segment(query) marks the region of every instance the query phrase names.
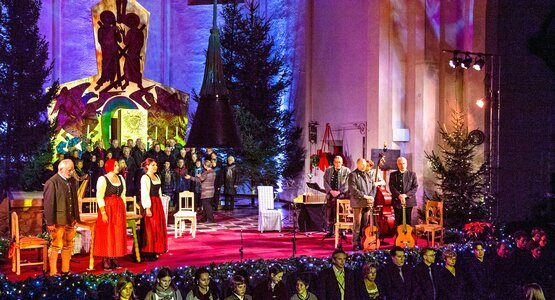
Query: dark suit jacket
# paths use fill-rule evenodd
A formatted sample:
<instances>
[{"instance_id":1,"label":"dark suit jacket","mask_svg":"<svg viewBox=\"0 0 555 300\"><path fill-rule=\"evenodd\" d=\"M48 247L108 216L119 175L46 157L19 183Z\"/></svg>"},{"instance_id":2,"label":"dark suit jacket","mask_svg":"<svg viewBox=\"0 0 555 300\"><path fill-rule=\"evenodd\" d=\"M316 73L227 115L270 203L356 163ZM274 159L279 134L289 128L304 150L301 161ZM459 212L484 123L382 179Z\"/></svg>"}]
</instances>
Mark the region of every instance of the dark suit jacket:
<instances>
[{"instance_id":1,"label":"dark suit jacket","mask_svg":"<svg viewBox=\"0 0 555 300\"><path fill-rule=\"evenodd\" d=\"M336 300L341 299L341 295L339 285L335 276L334 272L333 267L331 267L321 271L318 277L318 300ZM345 294L344 300L359 300L357 293L356 286L356 280L353 271L349 269L345 268L345 288L344 292Z\"/></svg>"},{"instance_id":2,"label":"dark suit jacket","mask_svg":"<svg viewBox=\"0 0 555 300\"><path fill-rule=\"evenodd\" d=\"M344 197L346 197L345 195L349 191L348 182L348 178L350 173L351 173L350 169L344 166L343 166L339 169L338 180L339 190ZM335 166L331 166L331 167L325 170L323 180L324 178L324 187L325 191L329 194L329 192L332 190L331 183Z\"/></svg>"},{"instance_id":3,"label":"dark suit jacket","mask_svg":"<svg viewBox=\"0 0 555 300\"><path fill-rule=\"evenodd\" d=\"M357 169L350 173L348 182L349 184L350 200L351 207L356 208L364 208L368 206L367 201L363 196L367 195L371 196L375 196L375 189L373 186L373 179L366 172L360 171Z\"/></svg>"},{"instance_id":4,"label":"dark suit jacket","mask_svg":"<svg viewBox=\"0 0 555 300\"><path fill-rule=\"evenodd\" d=\"M438 299L443 300L461 300L465 299L464 294L464 282L463 275L460 268L456 266L456 277L452 275L450 271L443 267L438 270L438 280L436 280L438 288Z\"/></svg>"},{"instance_id":5,"label":"dark suit jacket","mask_svg":"<svg viewBox=\"0 0 555 300\"><path fill-rule=\"evenodd\" d=\"M408 170L403 174L402 190L399 190L395 187L399 186L398 175L399 171L395 171L390 174L389 185L389 189L392 195L393 203L396 208L401 208L401 204L398 196L402 194L407 194L406 205L408 207L413 207L417 205L416 196L415 196L418 186L416 173Z\"/></svg>"},{"instance_id":6,"label":"dark suit jacket","mask_svg":"<svg viewBox=\"0 0 555 300\"><path fill-rule=\"evenodd\" d=\"M491 280L493 276L492 268L490 260L486 258L481 262L473 256L464 261L463 262L463 270L465 281L465 291L467 295L468 299L488 299L489 293L490 295L492 285Z\"/></svg>"},{"instance_id":7,"label":"dark suit jacket","mask_svg":"<svg viewBox=\"0 0 555 300\"><path fill-rule=\"evenodd\" d=\"M392 263L388 263L382 271L378 274L377 278L382 286L384 287L384 295L387 300L397 300L412 299L412 293L414 285L414 276L412 267L406 265L402 266L404 282L401 278L398 267Z\"/></svg>"},{"instance_id":8,"label":"dark suit jacket","mask_svg":"<svg viewBox=\"0 0 555 300\"><path fill-rule=\"evenodd\" d=\"M223 169L222 174L224 186L224 194L227 195L235 195L236 193L236 187L238 184L238 169L235 163L231 165L228 165Z\"/></svg>"},{"instance_id":9,"label":"dark suit jacket","mask_svg":"<svg viewBox=\"0 0 555 300\"><path fill-rule=\"evenodd\" d=\"M439 269L437 265L433 264L430 266L432 271L433 282L429 275L428 266L424 262L420 262L415 266L414 271L414 288L413 292L414 298L412 299L433 300L434 298L434 288L435 290L436 299L438 299L438 287L437 285L439 277Z\"/></svg>"},{"instance_id":10,"label":"dark suit jacket","mask_svg":"<svg viewBox=\"0 0 555 300\"><path fill-rule=\"evenodd\" d=\"M265 280L256 285L252 298L255 300L289 300L287 289L286 284L285 286L284 280L280 282L275 286L273 292L271 289L269 279L265 279Z\"/></svg>"},{"instance_id":11,"label":"dark suit jacket","mask_svg":"<svg viewBox=\"0 0 555 300\"><path fill-rule=\"evenodd\" d=\"M80 221L79 214L79 205L77 193L77 187L78 183L76 179L72 177L66 182L59 174L55 174L45 183L43 191L43 199L44 213L47 225L71 225L75 221ZM68 185L70 189L70 195L68 192Z\"/></svg>"}]
</instances>

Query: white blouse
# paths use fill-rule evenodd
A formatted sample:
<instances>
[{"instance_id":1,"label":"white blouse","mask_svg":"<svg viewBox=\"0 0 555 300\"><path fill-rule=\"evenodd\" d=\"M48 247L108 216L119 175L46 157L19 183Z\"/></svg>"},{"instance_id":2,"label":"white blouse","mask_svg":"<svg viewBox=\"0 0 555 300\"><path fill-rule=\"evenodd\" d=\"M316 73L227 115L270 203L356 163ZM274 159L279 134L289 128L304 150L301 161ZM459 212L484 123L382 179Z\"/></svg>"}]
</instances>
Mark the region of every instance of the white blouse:
<instances>
[{"instance_id":1,"label":"white blouse","mask_svg":"<svg viewBox=\"0 0 555 300\"><path fill-rule=\"evenodd\" d=\"M151 184L151 180L150 177L146 174L144 174L141 178L141 183L140 187L141 193L141 204L144 209L151 208L150 190ZM161 184L161 181L157 174L156 176L156 180L152 180L153 184ZM159 191L159 196L161 199L162 195L161 189Z\"/></svg>"}]
</instances>

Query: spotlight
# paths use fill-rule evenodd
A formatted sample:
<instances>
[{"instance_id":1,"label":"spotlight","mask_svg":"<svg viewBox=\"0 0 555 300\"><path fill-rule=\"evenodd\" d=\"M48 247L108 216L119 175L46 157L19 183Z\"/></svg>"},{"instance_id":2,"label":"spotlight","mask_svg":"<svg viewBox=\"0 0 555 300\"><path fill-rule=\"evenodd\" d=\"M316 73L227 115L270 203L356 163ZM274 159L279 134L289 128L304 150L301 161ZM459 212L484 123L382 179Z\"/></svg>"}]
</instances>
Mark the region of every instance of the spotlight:
<instances>
[{"instance_id":1,"label":"spotlight","mask_svg":"<svg viewBox=\"0 0 555 300\"><path fill-rule=\"evenodd\" d=\"M457 68L461 63L462 59L457 56L457 52L454 52L453 58L449 61L449 65L453 68Z\"/></svg>"},{"instance_id":2,"label":"spotlight","mask_svg":"<svg viewBox=\"0 0 555 300\"><path fill-rule=\"evenodd\" d=\"M480 98L482 99L478 99L476 102L476 104L479 108L483 108L485 104L484 99L485 98Z\"/></svg>"},{"instance_id":3,"label":"spotlight","mask_svg":"<svg viewBox=\"0 0 555 300\"><path fill-rule=\"evenodd\" d=\"M472 63L472 59L470 55L467 52L465 56L465 57L461 62L461 66L463 69L467 69L471 67Z\"/></svg>"},{"instance_id":4,"label":"spotlight","mask_svg":"<svg viewBox=\"0 0 555 300\"><path fill-rule=\"evenodd\" d=\"M484 57L482 56L478 56L475 61L474 65L473 66L474 69L480 71L484 67L485 63Z\"/></svg>"}]
</instances>

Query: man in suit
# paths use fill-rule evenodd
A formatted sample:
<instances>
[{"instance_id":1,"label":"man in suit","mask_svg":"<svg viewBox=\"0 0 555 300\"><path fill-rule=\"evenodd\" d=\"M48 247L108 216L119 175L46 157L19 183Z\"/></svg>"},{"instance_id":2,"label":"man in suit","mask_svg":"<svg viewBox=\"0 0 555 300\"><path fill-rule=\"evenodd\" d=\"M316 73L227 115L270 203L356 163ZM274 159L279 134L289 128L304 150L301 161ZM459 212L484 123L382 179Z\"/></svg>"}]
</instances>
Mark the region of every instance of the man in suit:
<instances>
[{"instance_id":1,"label":"man in suit","mask_svg":"<svg viewBox=\"0 0 555 300\"><path fill-rule=\"evenodd\" d=\"M398 171L392 172L389 181L389 188L392 195L394 209L395 219L397 226L402 225L402 209L405 205L406 221L408 225L411 225L411 216L412 208L417 205L416 198L416 193L418 186L416 173L408 170L407 167L407 160L403 157L399 157L397 160Z\"/></svg>"},{"instance_id":2,"label":"man in suit","mask_svg":"<svg viewBox=\"0 0 555 300\"><path fill-rule=\"evenodd\" d=\"M227 164L222 173L224 185L225 204L224 207L225 210L234 210L234 199L236 192L238 181L238 170L235 163L235 158L231 155L227 157Z\"/></svg>"},{"instance_id":3,"label":"man in suit","mask_svg":"<svg viewBox=\"0 0 555 300\"><path fill-rule=\"evenodd\" d=\"M318 299L323 300L357 300L358 296L355 289L357 285L355 281L356 280L353 271L345 267L346 253L340 249L336 249L332 255L332 267L324 269L319 273L318 279L319 287L318 291L319 291Z\"/></svg>"},{"instance_id":4,"label":"man in suit","mask_svg":"<svg viewBox=\"0 0 555 300\"><path fill-rule=\"evenodd\" d=\"M439 279L437 266L435 265L436 253L435 249L428 247L426 247L421 250L422 261L415 266L414 270L415 280L414 289L414 293L415 299L429 300L433 300L438 299L438 289L437 280Z\"/></svg>"},{"instance_id":5,"label":"man in suit","mask_svg":"<svg viewBox=\"0 0 555 300\"><path fill-rule=\"evenodd\" d=\"M366 215L369 207L373 205L375 192L372 179L366 172L366 160L360 157L357 161L357 169L349 174L348 185L349 183L350 200L350 204L353 211L353 236L352 243L354 251L361 250L361 229L366 223Z\"/></svg>"},{"instance_id":6,"label":"man in suit","mask_svg":"<svg viewBox=\"0 0 555 300\"><path fill-rule=\"evenodd\" d=\"M487 259L485 259L485 252L484 245L480 242L475 242L473 245L473 256L463 262L463 271L466 282L466 289L467 299L489 299L490 290L492 286L493 272L491 262Z\"/></svg>"},{"instance_id":7,"label":"man in suit","mask_svg":"<svg viewBox=\"0 0 555 300\"><path fill-rule=\"evenodd\" d=\"M338 198L344 198L348 197L348 177L350 172L349 168L343 166L343 160L341 156L334 156L333 166L325 170L324 177L324 188L326 192L326 210L327 234L323 237L328 238L334 236L334 227L336 215L336 202Z\"/></svg>"},{"instance_id":8,"label":"man in suit","mask_svg":"<svg viewBox=\"0 0 555 300\"><path fill-rule=\"evenodd\" d=\"M400 246L395 246L390 250L389 254L391 258L391 263L387 263L379 275L378 278L381 284L384 288L384 295L387 300L401 300L412 299L412 293L414 284L413 282L414 278L413 270L409 265L405 265L405 252Z\"/></svg>"},{"instance_id":9,"label":"man in suit","mask_svg":"<svg viewBox=\"0 0 555 300\"><path fill-rule=\"evenodd\" d=\"M57 275L57 261L58 253L61 249L62 259L62 273L69 273L70 260L73 248L75 232L74 224L79 221L79 212L77 190L78 183L74 175L74 167L73 162L69 159L63 159L58 166L58 173L52 176L45 184L43 192L44 214L46 221L47 227L51 237L51 242L49 250L49 255L50 275L53 276Z\"/></svg>"}]
</instances>

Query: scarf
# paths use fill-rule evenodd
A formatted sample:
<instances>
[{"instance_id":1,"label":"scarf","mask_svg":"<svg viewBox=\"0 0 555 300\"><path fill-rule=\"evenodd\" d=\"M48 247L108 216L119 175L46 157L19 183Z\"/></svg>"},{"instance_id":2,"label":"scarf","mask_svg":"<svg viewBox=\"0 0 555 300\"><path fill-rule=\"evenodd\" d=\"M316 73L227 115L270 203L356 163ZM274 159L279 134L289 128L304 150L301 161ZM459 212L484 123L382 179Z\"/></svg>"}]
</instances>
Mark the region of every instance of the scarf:
<instances>
[{"instance_id":1,"label":"scarf","mask_svg":"<svg viewBox=\"0 0 555 300\"><path fill-rule=\"evenodd\" d=\"M175 291L170 287L164 291L160 285L156 285L155 293L158 300L159 299L164 300L168 300L177 299Z\"/></svg>"}]
</instances>

